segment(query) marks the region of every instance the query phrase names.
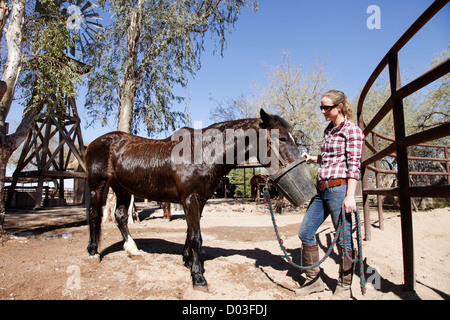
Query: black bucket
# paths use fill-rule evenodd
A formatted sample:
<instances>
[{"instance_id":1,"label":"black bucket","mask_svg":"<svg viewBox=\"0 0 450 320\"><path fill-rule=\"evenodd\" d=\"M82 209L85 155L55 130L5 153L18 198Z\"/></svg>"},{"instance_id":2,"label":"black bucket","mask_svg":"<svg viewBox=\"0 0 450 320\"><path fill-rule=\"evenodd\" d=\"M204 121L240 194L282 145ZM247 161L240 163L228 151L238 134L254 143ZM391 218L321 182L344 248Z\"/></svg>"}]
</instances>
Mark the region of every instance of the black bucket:
<instances>
[{"instance_id":1,"label":"black bucket","mask_svg":"<svg viewBox=\"0 0 450 320\"><path fill-rule=\"evenodd\" d=\"M270 177L269 180L294 206L299 206L310 200L316 193L316 189L314 181L308 168L306 163L306 159L302 157L299 159L291 163L283 169Z\"/></svg>"}]
</instances>

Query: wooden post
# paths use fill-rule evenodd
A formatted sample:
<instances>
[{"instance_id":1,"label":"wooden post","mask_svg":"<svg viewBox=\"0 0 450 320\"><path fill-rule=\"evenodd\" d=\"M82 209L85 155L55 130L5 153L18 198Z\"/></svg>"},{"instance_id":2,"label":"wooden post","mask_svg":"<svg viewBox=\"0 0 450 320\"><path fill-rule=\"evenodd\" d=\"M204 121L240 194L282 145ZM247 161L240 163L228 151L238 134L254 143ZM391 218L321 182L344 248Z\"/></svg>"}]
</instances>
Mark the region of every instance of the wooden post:
<instances>
[{"instance_id":1,"label":"wooden post","mask_svg":"<svg viewBox=\"0 0 450 320\"><path fill-rule=\"evenodd\" d=\"M384 225L383 204L383 196L381 195L377 195L377 206L378 210L379 226L380 230L384 230ZM372 142L375 148L378 150L378 142L376 133L372 133ZM376 188L380 188L380 175L379 171L376 171L375 176ZM375 161L375 169L379 170L379 161Z\"/></svg>"},{"instance_id":2,"label":"wooden post","mask_svg":"<svg viewBox=\"0 0 450 320\"><path fill-rule=\"evenodd\" d=\"M59 198L64 200L64 179L75 179L74 185L76 194L75 199L77 204L85 202L89 194L86 190L86 166L84 162L84 157L85 149L81 135L80 120L77 114L75 100L69 99L68 103L65 107L65 111L44 116L36 121L36 123L30 131L23 147L21 155L15 171L13 174L13 180L8 195L8 204L10 204L18 181L22 177L37 179L38 183L36 194L36 200L35 209L41 207L42 189L45 181L52 179L55 183L56 188L59 184ZM38 166L37 170L25 171L25 168L34 158ZM75 156L79 166L68 170L71 155ZM49 143L53 137L58 138L59 144L54 150L50 150ZM67 153L63 153L66 148Z\"/></svg>"},{"instance_id":3,"label":"wooden post","mask_svg":"<svg viewBox=\"0 0 450 320\"><path fill-rule=\"evenodd\" d=\"M450 185L450 165L449 160L448 147L444 147L444 156L446 160L446 164L447 174L448 174L447 177L447 184Z\"/></svg>"},{"instance_id":4,"label":"wooden post","mask_svg":"<svg viewBox=\"0 0 450 320\"><path fill-rule=\"evenodd\" d=\"M400 141L405 138L405 127L403 103L402 99L393 101L393 113L397 159L398 175L399 200L401 215L402 247L403 251L404 284L407 291L415 291L414 253L413 234L413 226L411 204L411 200L407 193L409 186L409 174L407 148L401 146ZM391 94L392 96L401 86L399 72L398 57L398 53L390 53L389 58L389 71Z\"/></svg>"},{"instance_id":5,"label":"wooden post","mask_svg":"<svg viewBox=\"0 0 450 320\"><path fill-rule=\"evenodd\" d=\"M361 183L362 187L363 209L364 222L365 238L366 241L371 241L371 235L370 214L370 207L368 194L363 191L368 188L368 170L363 165L361 168ZM363 116L361 113L358 117L358 125L362 131L364 129L364 123ZM366 158L365 146L363 145L361 159L362 163Z\"/></svg>"},{"instance_id":6,"label":"wooden post","mask_svg":"<svg viewBox=\"0 0 450 320\"><path fill-rule=\"evenodd\" d=\"M64 154L64 145L62 145L59 155L59 170L62 171L64 170L65 163ZM59 180L59 191L58 189L60 199L64 199L64 178L61 177ZM59 134L59 141L60 145L62 143L64 139L60 131Z\"/></svg>"},{"instance_id":7,"label":"wooden post","mask_svg":"<svg viewBox=\"0 0 450 320\"><path fill-rule=\"evenodd\" d=\"M38 181L38 185L36 191L36 201L34 209L39 209L42 205L42 195L44 179L42 172L47 160L47 156L49 149L49 144L51 128L51 124L48 117L45 121L45 131L43 139L42 138L43 150L41 156L38 160L38 170L41 174L39 176ZM36 150L36 154L38 155L38 150Z\"/></svg>"}]
</instances>

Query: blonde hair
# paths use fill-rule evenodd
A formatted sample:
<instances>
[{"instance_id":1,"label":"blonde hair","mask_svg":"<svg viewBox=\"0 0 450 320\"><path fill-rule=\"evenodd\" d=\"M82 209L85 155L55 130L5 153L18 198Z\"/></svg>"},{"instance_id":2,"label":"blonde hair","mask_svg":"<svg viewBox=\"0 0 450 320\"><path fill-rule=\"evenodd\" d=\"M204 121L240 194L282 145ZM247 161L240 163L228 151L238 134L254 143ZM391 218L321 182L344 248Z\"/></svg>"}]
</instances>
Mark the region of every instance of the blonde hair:
<instances>
[{"instance_id":1,"label":"blonde hair","mask_svg":"<svg viewBox=\"0 0 450 320\"><path fill-rule=\"evenodd\" d=\"M353 121L353 110L345 93L342 92L338 90L330 90L328 91L322 95L322 98L327 97L331 99L334 103L334 104L338 104L342 103L343 104L342 113L346 116L349 121Z\"/></svg>"}]
</instances>

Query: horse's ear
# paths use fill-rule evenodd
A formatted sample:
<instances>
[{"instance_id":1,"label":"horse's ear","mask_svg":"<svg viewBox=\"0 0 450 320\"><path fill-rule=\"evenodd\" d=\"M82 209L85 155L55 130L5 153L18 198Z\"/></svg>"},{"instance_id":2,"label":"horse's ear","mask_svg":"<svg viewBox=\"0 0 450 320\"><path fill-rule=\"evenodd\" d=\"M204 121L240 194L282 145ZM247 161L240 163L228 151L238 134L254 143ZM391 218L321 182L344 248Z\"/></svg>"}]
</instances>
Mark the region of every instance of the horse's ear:
<instances>
[{"instance_id":1,"label":"horse's ear","mask_svg":"<svg viewBox=\"0 0 450 320\"><path fill-rule=\"evenodd\" d=\"M272 127L273 124L272 123L273 117L265 112L261 107L260 111L260 115L263 122L259 125L263 128L268 128Z\"/></svg>"}]
</instances>

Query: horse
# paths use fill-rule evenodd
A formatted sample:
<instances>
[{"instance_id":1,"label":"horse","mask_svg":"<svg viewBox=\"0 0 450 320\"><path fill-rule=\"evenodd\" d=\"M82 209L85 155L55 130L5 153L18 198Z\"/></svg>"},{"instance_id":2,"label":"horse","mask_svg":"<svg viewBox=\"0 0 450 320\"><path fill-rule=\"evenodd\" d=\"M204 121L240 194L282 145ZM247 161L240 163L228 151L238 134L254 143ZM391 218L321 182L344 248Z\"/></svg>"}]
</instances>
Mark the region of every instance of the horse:
<instances>
[{"instance_id":1,"label":"horse","mask_svg":"<svg viewBox=\"0 0 450 320\"><path fill-rule=\"evenodd\" d=\"M271 199L276 199L275 206L275 211L280 214L282 213L283 201L283 195L276 188L273 184L268 181L271 175L264 175L260 174L252 177L250 181L251 189L251 196L254 201L259 202L261 194L261 186L268 188L269 193Z\"/></svg>"},{"instance_id":2,"label":"horse","mask_svg":"<svg viewBox=\"0 0 450 320\"><path fill-rule=\"evenodd\" d=\"M268 181L269 175L265 175L259 174L260 175L255 175L251 178L250 182L251 190L251 197L254 201L258 202L260 200L261 190L261 186L266 187L268 186Z\"/></svg>"},{"instance_id":3,"label":"horse","mask_svg":"<svg viewBox=\"0 0 450 320\"><path fill-rule=\"evenodd\" d=\"M117 197L115 218L124 241L123 248L129 256L141 255L130 234L127 224L128 207L130 203L131 194L154 201L178 203L182 204L187 224L187 233L182 255L185 266L190 268L192 281L194 289L207 290L207 282L204 276L204 265L201 255L202 239L200 227L200 218L207 200L213 196L220 179L241 162L249 159L252 154L258 153L258 160L268 166L267 159L261 159L261 154L270 154L270 167L277 168L279 164L288 164L299 158L298 148L290 132L292 128L287 121L278 116L268 114L261 108L260 117L216 123L206 128L196 130L185 127L175 131L169 138L158 140L145 138L118 131L105 134L89 144L85 154L90 192L90 204L87 210L87 217L89 228L89 241L87 250L91 258L101 259L98 249L100 237L103 199L103 195L110 185ZM278 134L278 140L273 137Z\"/></svg>"}]
</instances>

